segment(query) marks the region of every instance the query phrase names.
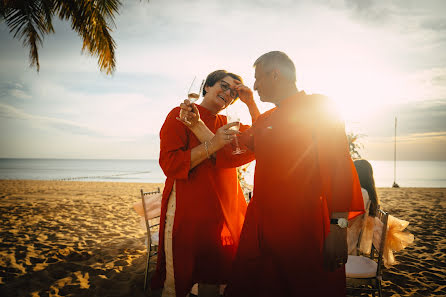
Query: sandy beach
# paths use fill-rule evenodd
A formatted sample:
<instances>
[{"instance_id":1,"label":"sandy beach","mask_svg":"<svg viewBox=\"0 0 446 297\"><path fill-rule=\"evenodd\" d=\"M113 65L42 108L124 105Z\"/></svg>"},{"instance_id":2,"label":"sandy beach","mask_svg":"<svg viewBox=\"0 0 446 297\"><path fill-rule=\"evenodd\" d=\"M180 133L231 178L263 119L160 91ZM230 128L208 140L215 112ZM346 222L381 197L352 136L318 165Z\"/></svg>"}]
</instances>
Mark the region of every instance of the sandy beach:
<instances>
[{"instance_id":1,"label":"sandy beach","mask_svg":"<svg viewBox=\"0 0 446 297\"><path fill-rule=\"evenodd\" d=\"M143 287L145 256L144 233L139 224L139 217L131 206L140 199L139 188L151 191L164 184L150 184L91 182L0 180L0 296L144 296ZM411 222L407 230L415 235L414 244L395 254L398 264L384 272L384 296L446 296L446 189L430 188L379 188L378 193L384 209L394 216Z\"/></svg>"}]
</instances>

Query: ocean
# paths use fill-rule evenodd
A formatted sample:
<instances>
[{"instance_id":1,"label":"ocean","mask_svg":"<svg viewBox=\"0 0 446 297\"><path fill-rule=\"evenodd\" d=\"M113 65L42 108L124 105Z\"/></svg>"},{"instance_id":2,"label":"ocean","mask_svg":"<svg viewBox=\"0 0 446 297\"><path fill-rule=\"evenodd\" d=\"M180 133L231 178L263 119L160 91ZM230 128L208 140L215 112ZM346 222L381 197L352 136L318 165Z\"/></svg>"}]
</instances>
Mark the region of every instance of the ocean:
<instances>
[{"instance_id":1,"label":"ocean","mask_svg":"<svg viewBox=\"0 0 446 297\"><path fill-rule=\"evenodd\" d=\"M165 181L165 177L159 165L157 160L116 160L94 159L10 159L0 158L0 179L60 180L89 181L151 183L161 183ZM396 182L401 187L446 187L446 161L397 161L396 172ZM394 180L394 168L393 161L372 161L375 181L377 187L391 187ZM254 161L248 168L245 179L249 184L253 184Z\"/></svg>"},{"instance_id":2,"label":"ocean","mask_svg":"<svg viewBox=\"0 0 446 297\"><path fill-rule=\"evenodd\" d=\"M138 183L142 182L157 183L161 183L165 181L165 177L158 163L158 160L131 160L89 159L6 159L2 158L0 161L0 179L17 179L21 180L25 179L34 180L62 180L85 181L125 182L134 182Z\"/></svg>"}]
</instances>

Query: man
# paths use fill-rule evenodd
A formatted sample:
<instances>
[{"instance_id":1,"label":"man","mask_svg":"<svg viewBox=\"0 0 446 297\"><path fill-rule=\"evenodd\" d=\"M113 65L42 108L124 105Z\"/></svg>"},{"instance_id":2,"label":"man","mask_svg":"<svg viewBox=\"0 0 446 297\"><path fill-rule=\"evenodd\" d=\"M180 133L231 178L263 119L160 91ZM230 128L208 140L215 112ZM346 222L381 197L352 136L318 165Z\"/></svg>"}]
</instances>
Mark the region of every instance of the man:
<instances>
[{"instance_id":1,"label":"man","mask_svg":"<svg viewBox=\"0 0 446 297\"><path fill-rule=\"evenodd\" d=\"M254 86L262 101L274 103L276 107L260 116L250 129L241 135L240 142L255 153L256 161L253 197L248 207L232 274L224 296L345 296L345 264L347 260L346 223L348 218L362 213L364 208L359 181L349 154L348 145L343 124L332 112L328 98L318 95L309 95L297 89L295 66L284 52L274 51L263 55L254 62L256 80Z\"/></svg>"}]
</instances>

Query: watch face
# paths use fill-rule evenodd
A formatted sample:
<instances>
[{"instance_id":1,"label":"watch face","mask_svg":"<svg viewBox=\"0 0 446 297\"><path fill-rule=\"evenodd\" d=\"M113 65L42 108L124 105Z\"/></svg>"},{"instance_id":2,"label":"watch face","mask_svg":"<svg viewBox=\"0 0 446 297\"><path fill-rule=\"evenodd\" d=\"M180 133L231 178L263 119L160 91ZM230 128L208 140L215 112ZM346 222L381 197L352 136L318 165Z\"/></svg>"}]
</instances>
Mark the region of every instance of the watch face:
<instances>
[{"instance_id":1,"label":"watch face","mask_svg":"<svg viewBox=\"0 0 446 297\"><path fill-rule=\"evenodd\" d=\"M342 228L346 228L348 226L348 222L347 219L343 218L339 218L341 219L338 219L338 225Z\"/></svg>"}]
</instances>

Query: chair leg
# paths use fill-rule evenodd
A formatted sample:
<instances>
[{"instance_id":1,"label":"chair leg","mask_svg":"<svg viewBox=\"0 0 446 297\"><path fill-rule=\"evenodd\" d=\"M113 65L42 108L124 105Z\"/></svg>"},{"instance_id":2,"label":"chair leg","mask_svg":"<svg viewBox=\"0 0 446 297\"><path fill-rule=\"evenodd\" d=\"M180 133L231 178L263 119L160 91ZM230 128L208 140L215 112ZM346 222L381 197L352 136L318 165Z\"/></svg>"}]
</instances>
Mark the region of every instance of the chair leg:
<instances>
[{"instance_id":1,"label":"chair leg","mask_svg":"<svg viewBox=\"0 0 446 297\"><path fill-rule=\"evenodd\" d=\"M148 252L147 256L147 260L146 263L144 279L144 292L146 292L148 285L149 269L149 264L150 256Z\"/></svg>"},{"instance_id":2,"label":"chair leg","mask_svg":"<svg viewBox=\"0 0 446 297\"><path fill-rule=\"evenodd\" d=\"M381 297L382 297L382 288L381 281L378 281L378 296Z\"/></svg>"}]
</instances>

